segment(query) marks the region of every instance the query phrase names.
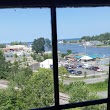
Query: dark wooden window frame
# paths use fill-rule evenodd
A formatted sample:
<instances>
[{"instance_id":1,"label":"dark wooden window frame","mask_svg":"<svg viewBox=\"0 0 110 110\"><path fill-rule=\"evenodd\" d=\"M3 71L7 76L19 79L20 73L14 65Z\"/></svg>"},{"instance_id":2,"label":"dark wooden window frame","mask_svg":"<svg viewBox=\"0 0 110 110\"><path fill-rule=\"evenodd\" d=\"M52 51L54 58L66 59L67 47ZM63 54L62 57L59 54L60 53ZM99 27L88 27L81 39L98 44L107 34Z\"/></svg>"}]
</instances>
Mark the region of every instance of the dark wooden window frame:
<instances>
[{"instance_id":1,"label":"dark wooden window frame","mask_svg":"<svg viewBox=\"0 0 110 110\"><path fill-rule=\"evenodd\" d=\"M52 43L53 51L52 49L53 55L53 68L54 84L54 93L55 105L50 107L40 108L30 109L33 110L59 110L72 108L88 106L93 105L102 104L106 103L107 105L107 110L110 110L110 78L110 74L109 74L108 83L108 97L103 99L96 100L84 101L86 102L71 103L63 105L60 105L59 102L59 89L58 72L58 64L57 47L57 29L56 12L56 8L77 7L91 7L110 6L110 0L0 0L0 6L1 10L3 8L50 8L51 12L51 23L52 39ZM109 68L109 73L110 73L110 66Z\"/></svg>"}]
</instances>

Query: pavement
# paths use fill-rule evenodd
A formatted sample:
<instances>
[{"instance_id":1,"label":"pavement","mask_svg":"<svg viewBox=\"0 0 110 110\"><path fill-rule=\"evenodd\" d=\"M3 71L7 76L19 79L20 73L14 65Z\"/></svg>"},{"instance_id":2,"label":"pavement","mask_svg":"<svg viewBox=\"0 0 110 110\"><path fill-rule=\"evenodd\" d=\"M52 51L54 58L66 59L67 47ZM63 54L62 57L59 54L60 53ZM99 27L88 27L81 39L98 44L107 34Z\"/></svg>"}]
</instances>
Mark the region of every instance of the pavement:
<instances>
[{"instance_id":1,"label":"pavement","mask_svg":"<svg viewBox=\"0 0 110 110\"><path fill-rule=\"evenodd\" d=\"M100 82L104 82L108 77L108 75L104 74L105 75L101 75L101 76L97 78L93 78L83 79L81 80L83 81L87 84L91 84ZM66 79L65 81L64 79L64 84L71 84L69 83L74 82L74 80ZM84 77L84 76L83 75L83 77Z\"/></svg>"}]
</instances>

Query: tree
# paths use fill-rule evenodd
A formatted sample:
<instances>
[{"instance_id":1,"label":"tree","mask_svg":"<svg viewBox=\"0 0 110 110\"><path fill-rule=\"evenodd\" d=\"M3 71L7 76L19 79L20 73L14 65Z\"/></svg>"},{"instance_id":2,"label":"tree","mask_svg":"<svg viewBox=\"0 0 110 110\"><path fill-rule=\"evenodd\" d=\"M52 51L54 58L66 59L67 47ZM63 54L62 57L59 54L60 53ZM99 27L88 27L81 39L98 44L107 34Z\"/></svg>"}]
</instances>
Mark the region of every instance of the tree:
<instances>
[{"instance_id":1,"label":"tree","mask_svg":"<svg viewBox=\"0 0 110 110\"><path fill-rule=\"evenodd\" d=\"M6 45L4 44L0 44L0 48L6 48Z\"/></svg>"},{"instance_id":2,"label":"tree","mask_svg":"<svg viewBox=\"0 0 110 110\"><path fill-rule=\"evenodd\" d=\"M62 81L62 85L63 83L63 81L65 76L64 75L68 76L69 73L68 72L65 67L62 66L58 68L58 71Z\"/></svg>"},{"instance_id":3,"label":"tree","mask_svg":"<svg viewBox=\"0 0 110 110\"><path fill-rule=\"evenodd\" d=\"M67 50L67 53L68 55L72 53L72 50Z\"/></svg>"},{"instance_id":4,"label":"tree","mask_svg":"<svg viewBox=\"0 0 110 110\"><path fill-rule=\"evenodd\" d=\"M42 56L42 54L45 50L45 42L44 38L37 38L39 39L34 39L34 40L32 44L32 49L35 53L39 54L37 53L41 53Z\"/></svg>"},{"instance_id":5,"label":"tree","mask_svg":"<svg viewBox=\"0 0 110 110\"><path fill-rule=\"evenodd\" d=\"M48 59L52 59L52 54L50 53L48 54L44 54L43 56L44 60Z\"/></svg>"},{"instance_id":6,"label":"tree","mask_svg":"<svg viewBox=\"0 0 110 110\"><path fill-rule=\"evenodd\" d=\"M27 55L23 54L23 62L26 62L27 60L26 56Z\"/></svg>"},{"instance_id":7,"label":"tree","mask_svg":"<svg viewBox=\"0 0 110 110\"><path fill-rule=\"evenodd\" d=\"M45 39L45 46L46 46L48 50L52 48L51 41L49 39Z\"/></svg>"},{"instance_id":8,"label":"tree","mask_svg":"<svg viewBox=\"0 0 110 110\"><path fill-rule=\"evenodd\" d=\"M89 91L90 92L85 83L86 82L81 81L77 81L75 82L70 84L69 86L70 90L69 88L70 98L70 102L77 102L84 101L88 100L89 95Z\"/></svg>"},{"instance_id":9,"label":"tree","mask_svg":"<svg viewBox=\"0 0 110 110\"><path fill-rule=\"evenodd\" d=\"M36 55L36 59L38 62L42 62L44 59L43 60L43 56L39 55Z\"/></svg>"},{"instance_id":10,"label":"tree","mask_svg":"<svg viewBox=\"0 0 110 110\"><path fill-rule=\"evenodd\" d=\"M18 55L16 54L14 54L15 61L17 57L18 59Z\"/></svg>"},{"instance_id":11,"label":"tree","mask_svg":"<svg viewBox=\"0 0 110 110\"><path fill-rule=\"evenodd\" d=\"M24 84L23 87L18 86L20 87L16 90L15 87L17 82L18 84L19 82L19 81L22 77L22 75L18 75L17 74L16 79L18 79L16 83L15 82L11 81L9 87L5 90L1 90L0 93L0 110L28 110L28 109L41 107L53 105L54 100L53 99L54 95L53 90L53 83L52 70L48 69L39 69L38 72L34 73L30 75L28 75L28 79L26 79L23 77L24 78L24 82L27 82L22 84ZM26 70L25 72L27 73Z\"/></svg>"},{"instance_id":12,"label":"tree","mask_svg":"<svg viewBox=\"0 0 110 110\"><path fill-rule=\"evenodd\" d=\"M10 62L6 62L5 59L3 52L0 50L0 79L6 79L8 74L9 74L11 70L10 69L11 63Z\"/></svg>"},{"instance_id":13,"label":"tree","mask_svg":"<svg viewBox=\"0 0 110 110\"><path fill-rule=\"evenodd\" d=\"M22 45L22 44L21 40L20 42L16 41L12 42L11 41L10 45Z\"/></svg>"},{"instance_id":14,"label":"tree","mask_svg":"<svg viewBox=\"0 0 110 110\"><path fill-rule=\"evenodd\" d=\"M32 60L36 60L36 53L32 53L34 54L31 54L31 57L34 59Z\"/></svg>"},{"instance_id":15,"label":"tree","mask_svg":"<svg viewBox=\"0 0 110 110\"><path fill-rule=\"evenodd\" d=\"M63 43L66 44L68 42L65 40L63 40Z\"/></svg>"}]
</instances>

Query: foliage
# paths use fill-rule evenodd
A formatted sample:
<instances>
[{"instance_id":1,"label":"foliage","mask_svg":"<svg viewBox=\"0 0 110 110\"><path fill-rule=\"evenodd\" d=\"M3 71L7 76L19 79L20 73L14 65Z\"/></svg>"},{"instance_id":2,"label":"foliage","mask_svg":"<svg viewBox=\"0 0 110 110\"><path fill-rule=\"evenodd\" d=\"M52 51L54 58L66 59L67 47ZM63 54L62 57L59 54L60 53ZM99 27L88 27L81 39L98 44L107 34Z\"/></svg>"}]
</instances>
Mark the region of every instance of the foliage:
<instances>
[{"instance_id":1,"label":"foliage","mask_svg":"<svg viewBox=\"0 0 110 110\"><path fill-rule=\"evenodd\" d=\"M4 44L0 44L0 48L6 48L6 45Z\"/></svg>"},{"instance_id":2,"label":"foliage","mask_svg":"<svg viewBox=\"0 0 110 110\"><path fill-rule=\"evenodd\" d=\"M58 71L62 81L62 85L63 83L63 81L65 76L64 75L68 76L69 74L65 67L62 66L58 68Z\"/></svg>"},{"instance_id":3,"label":"foliage","mask_svg":"<svg viewBox=\"0 0 110 110\"><path fill-rule=\"evenodd\" d=\"M10 62L6 62L5 59L3 52L0 50L0 79L6 79L8 74L9 74L11 70L10 69L11 63Z\"/></svg>"},{"instance_id":4,"label":"foliage","mask_svg":"<svg viewBox=\"0 0 110 110\"><path fill-rule=\"evenodd\" d=\"M37 53L41 53L42 54L45 50L45 42L44 38L37 38L39 39L34 39L33 43L32 44L32 49L35 53L39 54Z\"/></svg>"},{"instance_id":5,"label":"foliage","mask_svg":"<svg viewBox=\"0 0 110 110\"><path fill-rule=\"evenodd\" d=\"M107 90L107 84L108 84L106 80L105 82L101 82L92 84L87 84L87 86L91 91L92 92L105 91Z\"/></svg>"},{"instance_id":6,"label":"foliage","mask_svg":"<svg viewBox=\"0 0 110 110\"><path fill-rule=\"evenodd\" d=\"M23 54L23 62L26 62L27 60L26 56L27 55Z\"/></svg>"},{"instance_id":7,"label":"foliage","mask_svg":"<svg viewBox=\"0 0 110 110\"><path fill-rule=\"evenodd\" d=\"M63 58L68 54L66 53L62 53L61 56Z\"/></svg>"},{"instance_id":8,"label":"foliage","mask_svg":"<svg viewBox=\"0 0 110 110\"><path fill-rule=\"evenodd\" d=\"M52 48L51 41L49 39L45 39L45 48L46 46L48 50Z\"/></svg>"},{"instance_id":9,"label":"foliage","mask_svg":"<svg viewBox=\"0 0 110 110\"><path fill-rule=\"evenodd\" d=\"M25 86L27 82L32 74L32 70L28 67L24 68L20 68L19 71L18 70L16 74L13 74L13 73L8 77L12 80L10 81L14 81L15 85L19 88L23 88L24 86L24 84ZM12 79L11 77L12 75Z\"/></svg>"},{"instance_id":10,"label":"foliage","mask_svg":"<svg viewBox=\"0 0 110 110\"><path fill-rule=\"evenodd\" d=\"M28 91L29 95L31 91L31 99L34 101L30 103L33 104L34 104L35 107L37 107L48 106L52 104L53 104L53 84L52 71L49 69L40 69L39 68L38 73L33 74L33 75L29 81L27 86L28 86L26 91ZM34 108L34 107L30 107L30 108ZM28 97L28 94L27 95Z\"/></svg>"},{"instance_id":11,"label":"foliage","mask_svg":"<svg viewBox=\"0 0 110 110\"><path fill-rule=\"evenodd\" d=\"M67 55L72 54L72 50L67 50L67 53L62 53L61 56L62 58L66 56Z\"/></svg>"},{"instance_id":12,"label":"foliage","mask_svg":"<svg viewBox=\"0 0 110 110\"><path fill-rule=\"evenodd\" d=\"M17 54L14 54L14 55L15 60L18 56Z\"/></svg>"},{"instance_id":13,"label":"foliage","mask_svg":"<svg viewBox=\"0 0 110 110\"><path fill-rule=\"evenodd\" d=\"M75 40L71 40L68 42L73 43L77 43L79 41Z\"/></svg>"},{"instance_id":14,"label":"foliage","mask_svg":"<svg viewBox=\"0 0 110 110\"><path fill-rule=\"evenodd\" d=\"M44 60L48 59L52 59L52 54L50 53L48 54L44 54L43 57Z\"/></svg>"},{"instance_id":15,"label":"foliage","mask_svg":"<svg viewBox=\"0 0 110 110\"><path fill-rule=\"evenodd\" d=\"M11 41L10 45L21 45L22 44L21 40L20 42L16 41L12 42Z\"/></svg>"},{"instance_id":16,"label":"foliage","mask_svg":"<svg viewBox=\"0 0 110 110\"><path fill-rule=\"evenodd\" d=\"M32 60L36 60L36 53L32 53L34 54L31 54L31 57L34 59Z\"/></svg>"},{"instance_id":17,"label":"foliage","mask_svg":"<svg viewBox=\"0 0 110 110\"><path fill-rule=\"evenodd\" d=\"M25 72L24 76L21 74L24 74L19 72L19 75L16 76L17 81L11 81L9 86L8 89L0 91L0 110L28 110L28 109L41 107L48 106L53 104L53 84L52 71L48 69L39 69L39 71L30 75L30 71L27 75L26 69L25 68ZM28 80L27 78L23 78L27 76L28 76ZM15 89L15 87L16 85L18 89ZM17 85L20 83L21 86Z\"/></svg>"},{"instance_id":18,"label":"foliage","mask_svg":"<svg viewBox=\"0 0 110 110\"><path fill-rule=\"evenodd\" d=\"M110 33L105 33L103 34L98 35L94 36L83 36L81 39L81 40L92 41L96 40L99 41L103 42L105 44L110 45Z\"/></svg>"},{"instance_id":19,"label":"foliage","mask_svg":"<svg viewBox=\"0 0 110 110\"><path fill-rule=\"evenodd\" d=\"M63 43L66 44L68 42L65 40L63 40Z\"/></svg>"},{"instance_id":20,"label":"foliage","mask_svg":"<svg viewBox=\"0 0 110 110\"><path fill-rule=\"evenodd\" d=\"M67 50L67 53L68 55L72 53L72 50Z\"/></svg>"},{"instance_id":21,"label":"foliage","mask_svg":"<svg viewBox=\"0 0 110 110\"><path fill-rule=\"evenodd\" d=\"M69 88L70 98L70 102L78 102L88 100L89 94L89 89L87 88L85 83L81 81L77 81L75 82L70 84L69 86L70 90Z\"/></svg>"},{"instance_id":22,"label":"foliage","mask_svg":"<svg viewBox=\"0 0 110 110\"><path fill-rule=\"evenodd\" d=\"M42 62L44 59L43 60L43 56L39 55L36 55L36 59L38 62Z\"/></svg>"}]
</instances>

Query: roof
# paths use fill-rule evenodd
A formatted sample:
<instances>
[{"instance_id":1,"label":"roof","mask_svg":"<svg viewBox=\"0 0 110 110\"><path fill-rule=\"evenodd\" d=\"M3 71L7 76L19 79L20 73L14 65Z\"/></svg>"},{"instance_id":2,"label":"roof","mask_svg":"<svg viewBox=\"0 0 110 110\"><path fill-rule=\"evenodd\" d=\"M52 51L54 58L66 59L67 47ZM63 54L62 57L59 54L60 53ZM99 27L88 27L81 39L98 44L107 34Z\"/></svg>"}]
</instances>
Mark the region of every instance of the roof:
<instances>
[{"instance_id":1,"label":"roof","mask_svg":"<svg viewBox=\"0 0 110 110\"><path fill-rule=\"evenodd\" d=\"M90 55L90 57L95 58L101 58L96 54L92 55Z\"/></svg>"},{"instance_id":2,"label":"roof","mask_svg":"<svg viewBox=\"0 0 110 110\"><path fill-rule=\"evenodd\" d=\"M53 61L52 59L47 59L40 63L41 64L46 64L51 63L52 65Z\"/></svg>"},{"instance_id":3,"label":"roof","mask_svg":"<svg viewBox=\"0 0 110 110\"><path fill-rule=\"evenodd\" d=\"M90 60L94 58L88 56L84 56L79 59L86 60Z\"/></svg>"}]
</instances>

